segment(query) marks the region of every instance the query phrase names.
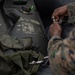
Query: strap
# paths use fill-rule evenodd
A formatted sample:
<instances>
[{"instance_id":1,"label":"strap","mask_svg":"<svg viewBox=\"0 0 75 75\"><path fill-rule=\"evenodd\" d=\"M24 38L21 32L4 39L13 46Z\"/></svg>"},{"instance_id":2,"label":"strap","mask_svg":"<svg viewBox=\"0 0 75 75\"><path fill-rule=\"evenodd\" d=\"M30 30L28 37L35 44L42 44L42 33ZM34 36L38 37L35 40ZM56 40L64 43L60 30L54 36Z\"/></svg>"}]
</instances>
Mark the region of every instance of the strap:
<instances>
[{"instance_id":1,"label":"strap","mask_svg":"<svg viewBox=\"0 0 75 75\"><path fill-rule=\"evenodd\" d=\"M8 13L3 9L2 8L2 12L6 20L9 25L9 28L7 32L9 34L11 30L12 30L15 25L15 24L18 20L20 17L17 13L18 13L18 10L17 9L13 9L12 11ZM15 21L14 23L10 18L12 18L16 20ZM16 18L17 19L15 19L15 18Z\"/></svg>"},{"instance_id":2,"label":"strap","mask_svg":"<svg viewBox=\"0 0 75 75\"><path fill-rule=\"evenodd\" d=\"M14 25L10 19L8 17L3 9L2 10L3 15L7 22L9 26L8 25L9 28L7 32L8 34L12 26L14 26Z\"/></svg>"},{"instance_id":3,"label":"strap","mask_svg":"<svg viewBox=\"0 0 75 75\"><path fill-rule=\"evenodd\" d=\"M37 72L40 66L40 64L35 64L32 69L31 71L31 75L32 74L38 73ZM45 59L44 58L44 57L40 52L39 54L38 61Z\"/></svg>"}]
</instances>

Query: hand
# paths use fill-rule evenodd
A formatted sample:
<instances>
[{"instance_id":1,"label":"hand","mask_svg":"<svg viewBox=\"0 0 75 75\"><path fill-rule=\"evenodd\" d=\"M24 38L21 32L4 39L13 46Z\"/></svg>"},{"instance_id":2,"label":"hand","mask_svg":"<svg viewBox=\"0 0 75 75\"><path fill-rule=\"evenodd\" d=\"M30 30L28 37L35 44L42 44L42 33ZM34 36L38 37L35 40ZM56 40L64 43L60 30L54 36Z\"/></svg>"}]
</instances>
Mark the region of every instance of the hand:
<instances>
[{"instance_id":1,"label":"hand","mask_svg":"<svg viewBox=\"0 0 75 75\"><path fill-rule=\"evenodd\" d=\"M59 36L60 38L61 36L61 34L62 30L59 24L57 23L59 22L55 22L50 26L49 30L50 34L51 37L55 35Z\"/></svg>"},{"instance_id":2,"label":"hand","mask_svg":"<svg viewBox=\"0 0 75 75\"><path fill-rule=\"evenodd\" d=\"M56 20L59 20L59 17L66 15L68 11L67 5L60 7L56 9L55 10L52 15L53 18L54 16Z\"/></svg>"}]
</instances>

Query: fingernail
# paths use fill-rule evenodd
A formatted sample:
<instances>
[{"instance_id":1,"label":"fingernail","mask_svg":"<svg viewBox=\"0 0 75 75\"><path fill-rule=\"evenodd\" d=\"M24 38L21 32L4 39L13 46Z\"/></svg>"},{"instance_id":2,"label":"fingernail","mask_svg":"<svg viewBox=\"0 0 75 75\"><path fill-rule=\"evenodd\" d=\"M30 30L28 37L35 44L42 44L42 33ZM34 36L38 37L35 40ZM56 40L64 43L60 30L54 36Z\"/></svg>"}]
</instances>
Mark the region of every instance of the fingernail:
<instances>
[{"instance_id":1,"label":"fingernail","mask_svg":"<svg viewBox=\"0 0 75 75\"><path fill-rule=\"evenodd\" d=\"M52 18L53 22L56 22L56 20L54 16Z\"/></svg>"}]
</instances>

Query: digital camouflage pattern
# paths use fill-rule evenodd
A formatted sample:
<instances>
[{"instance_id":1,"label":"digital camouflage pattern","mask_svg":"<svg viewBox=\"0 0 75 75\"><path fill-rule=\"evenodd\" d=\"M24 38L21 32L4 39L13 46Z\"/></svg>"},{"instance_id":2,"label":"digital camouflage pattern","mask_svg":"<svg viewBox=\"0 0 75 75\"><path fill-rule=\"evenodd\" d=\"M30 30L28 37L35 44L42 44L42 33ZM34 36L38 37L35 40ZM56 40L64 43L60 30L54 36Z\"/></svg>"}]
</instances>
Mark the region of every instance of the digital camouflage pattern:
<instances>
[{"instance_id":1,"label":"digital camouflage pattern","mask_svg":"<svg viewBox=\"0 0 75 75\"><path fill-rule=\"evenodd\" d=\"M53 73L53 75L75 75L75 27L70 33L68 38L67 36L67 38L63 40L63 39L57 36L56 35L51 38L48 44L48 52L50 64L51 69ZM75 2L68 4L68 9L69 21L70 23L74 23L75 21Z\"/></svg>"}]
</instances>

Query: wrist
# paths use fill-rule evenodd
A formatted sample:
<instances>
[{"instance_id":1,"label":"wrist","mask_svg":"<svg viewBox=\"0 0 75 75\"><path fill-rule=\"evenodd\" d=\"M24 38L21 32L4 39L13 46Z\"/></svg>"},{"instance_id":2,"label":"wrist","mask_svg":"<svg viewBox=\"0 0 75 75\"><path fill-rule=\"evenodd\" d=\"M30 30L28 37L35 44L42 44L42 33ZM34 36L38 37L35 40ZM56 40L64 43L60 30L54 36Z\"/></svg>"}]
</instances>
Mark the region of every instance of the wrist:
<instances>
[{"instance_id":1,"label":"wrist","mask_svg":"<svg viewBox=\"0 0 75 75\"><path fill-rule=\"evenodd\" d=\"M58 32L54 32L53 36L57 36L61 37L61 32L57 31Z\"/></svg>"}]
</instances>

